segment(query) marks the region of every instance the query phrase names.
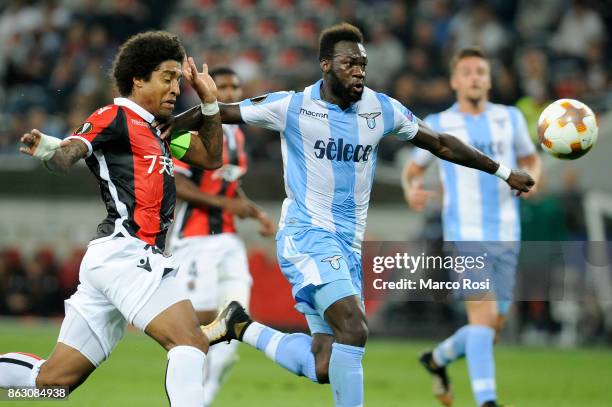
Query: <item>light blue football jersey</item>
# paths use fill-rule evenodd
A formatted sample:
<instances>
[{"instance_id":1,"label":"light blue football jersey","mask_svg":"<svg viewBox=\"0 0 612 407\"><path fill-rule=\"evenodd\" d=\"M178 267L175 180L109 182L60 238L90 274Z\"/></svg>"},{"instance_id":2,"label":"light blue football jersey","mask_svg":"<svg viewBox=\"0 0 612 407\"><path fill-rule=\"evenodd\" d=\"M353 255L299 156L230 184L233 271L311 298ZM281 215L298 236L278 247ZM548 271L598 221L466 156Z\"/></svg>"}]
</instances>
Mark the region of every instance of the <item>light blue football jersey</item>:
<instances>
[{"instance_id":1,"label":"light blue football jersey","mask_svg":"<svg viewBox=\"0 0 612 407\"><path fill-rule=\"evenodd\" d=\"M443 220L444 239L448 241L520 241L519 203L514 191L510 189L506 182L493 175L458 165L439 159L440 176L444 189ZM485 111L479 115L472 115L459 112L457 104L442 112L428 116L425 120L426 124L436 131L454 135L464 142L475 147L495 160L511 168L517 168L517 159L535 153L535 148L529 136L525 119L517 108L498 104L488 103ZM427 150L416 149L412 158L417 165L424 166L436 157Z\"/></svg>"},{"instance_id":2,"label":"light blue football jersey","mask_svg":"<svg viewBox=\"0 0 612 407\"><path fill-rule=\"evenodd\" d=\"M321 99L320 90L322 79L314 84L305 88L303 92L279 92L240 102L240 112L245 123L274 130L280 132L286 195L283 205L279 229L290 226L303 227L318 227L336 234L356 251L360 250L366 226L366 217L375 169L378 144L383 137L393 134L404 140L411 140L418 131L417 119L412 113L393 98L365 87L362 99L343 111L336 105L328 103Z\"/></svg>"}]
</instances>

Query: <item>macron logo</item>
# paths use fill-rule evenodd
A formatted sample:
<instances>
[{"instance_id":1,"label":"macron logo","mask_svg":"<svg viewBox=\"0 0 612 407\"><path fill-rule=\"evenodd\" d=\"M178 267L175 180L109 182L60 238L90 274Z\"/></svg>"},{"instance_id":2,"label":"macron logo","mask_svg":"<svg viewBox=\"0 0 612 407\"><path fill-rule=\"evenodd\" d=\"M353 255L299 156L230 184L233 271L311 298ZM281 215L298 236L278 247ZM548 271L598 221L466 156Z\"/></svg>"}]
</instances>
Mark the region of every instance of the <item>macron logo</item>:
<instances>
[{"instance_id":1,"label":"macron logo","mask_svg":"<svg viewBox=\"0 0 612 407\"><path fill-rule=\"evenodd\" d=\"M326 113L316 112L307 110L303 108L300 109L300 114L302 114L313 117L317 118L326 119L328 118L328 114Z\"/></svg>"},{"instance_id":2,"label":"macron logo","mask_svg":"<svg viewBox=\"0 0 612 407\"><path fill-rule=\"evenodd\" d=\"M148 124L143 121L137 120L132 118L131 121L132 124L136 126L148 127Z\"/></svg>"}]
</instances>

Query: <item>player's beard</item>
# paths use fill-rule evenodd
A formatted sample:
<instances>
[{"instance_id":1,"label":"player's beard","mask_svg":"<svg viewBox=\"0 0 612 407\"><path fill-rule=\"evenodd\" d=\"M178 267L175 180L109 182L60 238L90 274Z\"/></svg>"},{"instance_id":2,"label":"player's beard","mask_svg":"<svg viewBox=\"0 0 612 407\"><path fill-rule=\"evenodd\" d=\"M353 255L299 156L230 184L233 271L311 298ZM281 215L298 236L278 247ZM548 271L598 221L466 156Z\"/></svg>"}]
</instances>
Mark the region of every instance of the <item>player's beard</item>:
<instances>
[{"instance_id":1,"label":"player's beard","mask_svg":"<svg viewBox=\"0 0 612 407\"><path fill-rule=\"evenodd\" d=\"M342 100L354 103L360 100L362 96L362 93L358 93L352 92L352 85L344 86L339 78L332 69L330 71L330 82L331 88L333 93Z\"/></svg>"}]
</instances>

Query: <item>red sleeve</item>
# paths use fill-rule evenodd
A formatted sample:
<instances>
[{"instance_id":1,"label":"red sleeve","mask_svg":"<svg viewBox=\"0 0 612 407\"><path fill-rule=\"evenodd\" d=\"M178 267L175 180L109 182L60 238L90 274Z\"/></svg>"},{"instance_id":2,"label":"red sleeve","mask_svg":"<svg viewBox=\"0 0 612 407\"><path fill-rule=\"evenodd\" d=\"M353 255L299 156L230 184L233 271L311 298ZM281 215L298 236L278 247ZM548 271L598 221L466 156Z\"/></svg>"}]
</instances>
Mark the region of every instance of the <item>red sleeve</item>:
<instances>
[{"instance_id":1,"label":"red sleeve","mask_svg":"<svg viewBox=\"0 0 612 407\"><path fill-rule=\"evenodd\" d=\"M84 123L70 135L67 139L77 139L83 141L87 146L89 151L88 156L95 150L99 149L102 144L118 137L118 127L116 121L119 109L118 105L110 105L99 109L88 117Z\"/></svg>"}]
</instances>

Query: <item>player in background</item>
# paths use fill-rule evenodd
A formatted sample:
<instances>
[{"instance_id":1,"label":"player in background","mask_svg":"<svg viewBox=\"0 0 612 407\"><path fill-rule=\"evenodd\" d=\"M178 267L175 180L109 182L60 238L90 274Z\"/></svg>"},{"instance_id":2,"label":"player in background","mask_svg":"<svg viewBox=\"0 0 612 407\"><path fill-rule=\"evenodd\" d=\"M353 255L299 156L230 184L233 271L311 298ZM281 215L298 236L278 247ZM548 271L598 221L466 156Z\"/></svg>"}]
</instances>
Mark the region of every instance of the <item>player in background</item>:
<instances>
[{"instance_id":1,"label":"player in background","mask_svg":"<svg viewBox=\"0 0 612 407\"><path fill-rule=\"evenodd\" d=\"M205 325L213 321L221 307L231 300L236 300L248 307L252 282L248 267L247 253L244 244L237 234L234 222L235 217L256 219L261 225L259 232L262 236L273 236L276 231L276 226L265 212L246 197L240 186L240 178L247 172L247 158L244 146L244 134L238 125L223 125L223 167L212 171L204 170L175 159L175 179L178 199L182 201L178 208L171 243L174 255L180 262L179 277L188 291L188 296L193 304L200 324ZM204 387L205 393L204 406L210 405L233 364L239 358L236 354L238 342L218 344L210 348L207 357ZM219 102L233 103L242 100L242 89L238 75L230 67L219 67L208 71L216 84Z\"/></svg>"},{"instance_id":2,"label":"player in background","mask_svg":"<svg viewBox=\"0 0 612 407\"><path fill-rule=\"evenodd\" d=\"M157 31L134 35L122 45L113 63L113 76L121 97L94 112L83 125L64 141L45 135L34 129L22 137L22 152L42 160L48 169L65 174L79 159L84 159L99 183L107 214L89 245L81 264L78 289L66 302L66 312L55 349L47 361L33 355L18 353L0 355L0 388L66 386L71 391L78 387L109 355L123 335L129 322L157 341L168 353L165 387L171 406L201 406L204 398L203 371L209 343L199 328L195 312L183 288L176 279L177 270L172 257L163 256L166 235L174 216L175 188L171 154L193 165L213 169L221 166L222 132L214 82L205 68L199 74L192 58L186 59L183 47L176 35ZM151 124L155 118L168 118L171 114L178 96L181 77L185 78L201 99L203 119L197 136L168 143Z\"/></svg>"},{"instance_id":3,"label":"player in background","mask_svg":"<svg viewBox=\"0 0 612 407\"><path fill-rule=\"evenodd\" d=\"M446 370L447 365L459 358L466 356L474 396L479 406L494 407L497 403L493 347L496 334L503 326L510 306L518 255L517 245L491 242L518 242L521 238L518 199L500 180L485 173L478 173L457 165L440 160L438 164L444 188L443 227L445 241L481 241L494 255L488 255L487 262L494 276L499 278L494 285L494 290L484 297L464 296L468 319L468 323L430 352L423 354L420 361L433 376L435 396L446 406L452 405L452 392ZM467 48L458 52L451 62L451 87L456 93L457 102L447 110L428 116L425 120L428 126L439 132L451 134L464 142L484 151L504 166L524 168L537 182L541 173L540 160L530 139L524 117L516 107L489 103L488 96L491 86L490 62L479 48ZM405 166L402 181L406 199L411 208L421 212L434 192L423 190L423 173L436 156L427 151L415 150L412 161Z\"/></svg>"},{"instance_id":4,"label":"player in background","mask_svg":"<svg viewBox=\"0 0 612 407\"><path fill-rule=\"evenodd\" d=\"M452 136L436 132L424 125L405 107L395 100L365 86L367 59L361 32L350 24L339 24L323 31L320 38L319 62L323 78L300 92L278 92L244 101L238 104L220 106L223 123L248 123L280 132L286 194L277 235L277 253L282 272L291 284L297 310L305 314L311 334L286 334L253 321L236 302L232 302L213 323L203 329L212 344L226 340L238 339L262 351L275 362L296 374L305 376L316 383L330 383L336 406L360 406L364 404L362 359L368 334L362 296L361 244L365 230L367 211L376 161L377 146L382 137L393 135L429 150L441 158L503 177L512 188L526 193L534 183L531 177L522 170L510 170ZM172 128L179 129L199 126L201 113L195 107L171 121Z\"/></svg>"}]
</instances>

